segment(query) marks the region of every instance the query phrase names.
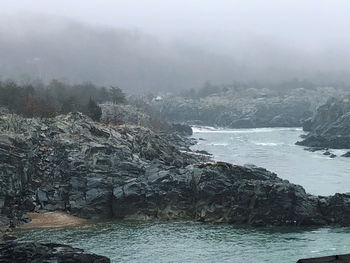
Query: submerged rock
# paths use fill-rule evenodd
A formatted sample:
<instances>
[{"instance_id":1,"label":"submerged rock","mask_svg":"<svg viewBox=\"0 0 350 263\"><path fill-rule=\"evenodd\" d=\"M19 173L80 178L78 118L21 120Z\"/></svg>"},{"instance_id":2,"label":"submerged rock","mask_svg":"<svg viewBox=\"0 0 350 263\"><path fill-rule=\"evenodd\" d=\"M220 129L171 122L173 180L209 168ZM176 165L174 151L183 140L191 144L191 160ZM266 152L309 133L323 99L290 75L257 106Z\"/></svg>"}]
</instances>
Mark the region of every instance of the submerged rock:
<instances>
[{"instance_id":1,"label":"submerged rock","mask_svg":"<svg viewBox=\"0 0 350 263\"><path fill-rule=\"evenodd\" d=\"M340 156L344 157L350 157L350 151L349 151L344 154Z\"/></svg>"},{"instance_id":2,"label":"submerged rock","mask_svg":"<svg viewBox=\"0 0 350 263\"><path fill-rule=\"evenodd\" d=\"M9 241L8 242L0 243L0 262L6 263L10 263L14 262L18 263L39 262L60 262L83 263L108 263L111 261L106 257L86 252L82 249L74 248L70 246L66 245L50 243L24 242Z\"/></svg>"},{"instance_id":3,"label":"submerged rock","mask_svg":"<svg viewBox=\"0 0 350 263\"><path fill-rule=\"evenodd\" d=\"M304 148L304 150L312 152L320 151L325 150L326 150L327 152L328 148L320 147L307 147L309 148Z\"/></svg>"}]
</instances>

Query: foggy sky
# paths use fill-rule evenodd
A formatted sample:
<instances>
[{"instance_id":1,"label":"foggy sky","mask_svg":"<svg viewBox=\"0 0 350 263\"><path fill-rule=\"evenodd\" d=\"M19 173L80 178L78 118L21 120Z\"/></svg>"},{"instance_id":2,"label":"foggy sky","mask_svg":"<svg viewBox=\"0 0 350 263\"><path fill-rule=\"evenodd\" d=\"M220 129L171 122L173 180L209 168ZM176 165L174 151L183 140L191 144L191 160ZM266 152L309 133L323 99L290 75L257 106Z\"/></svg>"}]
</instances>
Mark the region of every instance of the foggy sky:
<instances>
[{"instance_id":1,"label":"foggy sky","mask_svg":"<svg viewBox=\"0 0 350 263\"><path fill-rule=\"evenodd\" d=\"M350 9L350 1L342 0L323 0L265 1L203 0L199 1L183 0L170 1L164 0L130 0L126 1L104 0L77 0L73 1L61 0L1 0L0 19L0 76L5 77L15 77L26 74L47 80L56 77L74 81L91 80L105 85L116 84L127 90L164 90L197 87L207 80L222 83L238 80L277 81L292 78L320 78L347 81L350 69L350 37L348 30L350 23L348 16Z\"/></svg>"}]
</instances>

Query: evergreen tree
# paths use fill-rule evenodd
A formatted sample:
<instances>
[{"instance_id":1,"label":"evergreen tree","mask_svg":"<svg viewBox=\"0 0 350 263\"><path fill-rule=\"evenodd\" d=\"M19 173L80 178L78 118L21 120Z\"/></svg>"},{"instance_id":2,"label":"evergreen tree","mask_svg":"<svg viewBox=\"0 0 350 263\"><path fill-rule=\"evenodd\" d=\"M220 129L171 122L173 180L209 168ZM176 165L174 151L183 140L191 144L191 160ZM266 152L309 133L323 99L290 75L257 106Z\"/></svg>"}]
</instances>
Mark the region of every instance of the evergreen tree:
<instances>
[{"instance_id":1,"label":"evergreen tree","mask_svg":"<svg viewBox=\"0 0 350 263\"><path fill-rule=\"evenodd\" d=\"M90 97L89 101L86 107L86 114L90 117L95 121L100 121L102 115L102 111L101 107L99 107L97 103Z\"/></svg>"}]
</instances>

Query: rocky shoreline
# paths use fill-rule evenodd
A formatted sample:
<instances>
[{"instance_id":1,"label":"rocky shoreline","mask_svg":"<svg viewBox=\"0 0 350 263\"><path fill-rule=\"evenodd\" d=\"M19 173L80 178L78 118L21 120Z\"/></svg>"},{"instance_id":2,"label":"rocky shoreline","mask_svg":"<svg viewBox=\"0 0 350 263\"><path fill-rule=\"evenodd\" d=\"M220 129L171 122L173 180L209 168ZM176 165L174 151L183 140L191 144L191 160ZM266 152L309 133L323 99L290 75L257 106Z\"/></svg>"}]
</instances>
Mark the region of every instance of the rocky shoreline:
<instances>
[{"instance_id":1,"label":"rocky shoreline","mask_svg":"<svg viewBox=\"0 0 350 263\"><path fill-rule=\"evenodd\" d=\"M323 105L318 108L316 114L311 118L305 121L302 128L309 133L302 141L296 143L300 145L317 148L350 149L350 97L348 96L338 98L331 98Z\"/></svg>"},{"instance_id":2,"label":"rocky shoreline","mask_svg":"<svg viewBox=\"0 0 350 263\"><path fill-rule=\"evenodd\" d=\"M15 227L30 221L26 213L31 212L41 213L59 211L86 219L111 218L147 220L151 219L174 220L183 219L210 222L258 226L299 226L350 225L350 194L337 194L325 197L307 194L301 186L293 184L262 168L251 166L242 166L221 162L211 162L209 156L190 151L190 147L193 141L176 133L155 133L143 127L127 125L113 125L94 122L89 118L80 113L72 113L49 119L27 119L16 115L6 114L0 116L0 221L3 228Z\"/></svg>"},{"instance_id":3,"label":"rocky shoreline","mask_svg":"<svg viewBox=\"0 0 350 263\"><path fill-rule=\"evenodd\" d=\"M194 153L188 148L194 142L175 133L158 135L148 129L141 127L124 125L118 126L96 123L89 118L79 113L59 116L53 119L28 119L15 115L0 115L0 168L0 221L2 225L13 226L19 225L29 220L25 212L36 212L65 211L83 218L110 218L113 214L112 208L113 192L114 188L132 181L146 174L155 173L159 170L181 169L188 165L202 161L209 160L207 156Z\"/></svg>"},{"instance_id":4,"label":"rocky shoreline","mask_svg":"<svg viewBox=\"0 0 350 263\"><path fill-rule=\"evenodd\" d=\"M98 123L79 113L72 113L51 119L26 119L13 115L1 115L0 120L0 127L2 134L0 138L1 180L1 219L4 224L15 226L27 221L26 212L37 212L64 211L72 215L88 219L103 218L170 219L189 219L207 222L219 222L235 224L262 225L327 225L331 224L350 225L350 217L349 194L338 194L329 197L311 196L301 186L295 185L262 168L237 166L221 162L208 162L208 156L194 154L186 145L181 136L171 135L160 135L142 127L128 126L115 126Z\"/></svg>"}]
</instances>

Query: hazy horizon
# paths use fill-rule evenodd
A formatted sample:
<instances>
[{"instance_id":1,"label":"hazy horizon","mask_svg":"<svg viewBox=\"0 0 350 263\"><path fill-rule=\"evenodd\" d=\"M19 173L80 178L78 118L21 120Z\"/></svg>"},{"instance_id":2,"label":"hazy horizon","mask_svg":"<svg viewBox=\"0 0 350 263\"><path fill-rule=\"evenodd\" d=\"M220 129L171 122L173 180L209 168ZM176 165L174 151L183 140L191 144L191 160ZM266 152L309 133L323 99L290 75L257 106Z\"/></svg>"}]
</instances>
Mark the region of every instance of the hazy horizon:
<instances>
[{"instance_id":1,"label":"hazy horizon","mask_svg":"<svg viewBox=\"0 0 350 263\"><path fill-rule=\"evenodd\" d=\"M271 1L175 1L88 1L45 1L41 0L13 1L4 0L2 3L0 33L0 77L20 79L26 76L47 81L53 78L62 79L72 82L90 81L103 85L117 85L126 91L170 91L200 87L204 82L225 83L236 81L272 83L298 78L323 83L341 82L350 83L349 72L350 61L349 52L350 37L346 33L349 23L346 12L350 7L350 1L295 1L291 2Z\"/></svg>"}]
</instances>

